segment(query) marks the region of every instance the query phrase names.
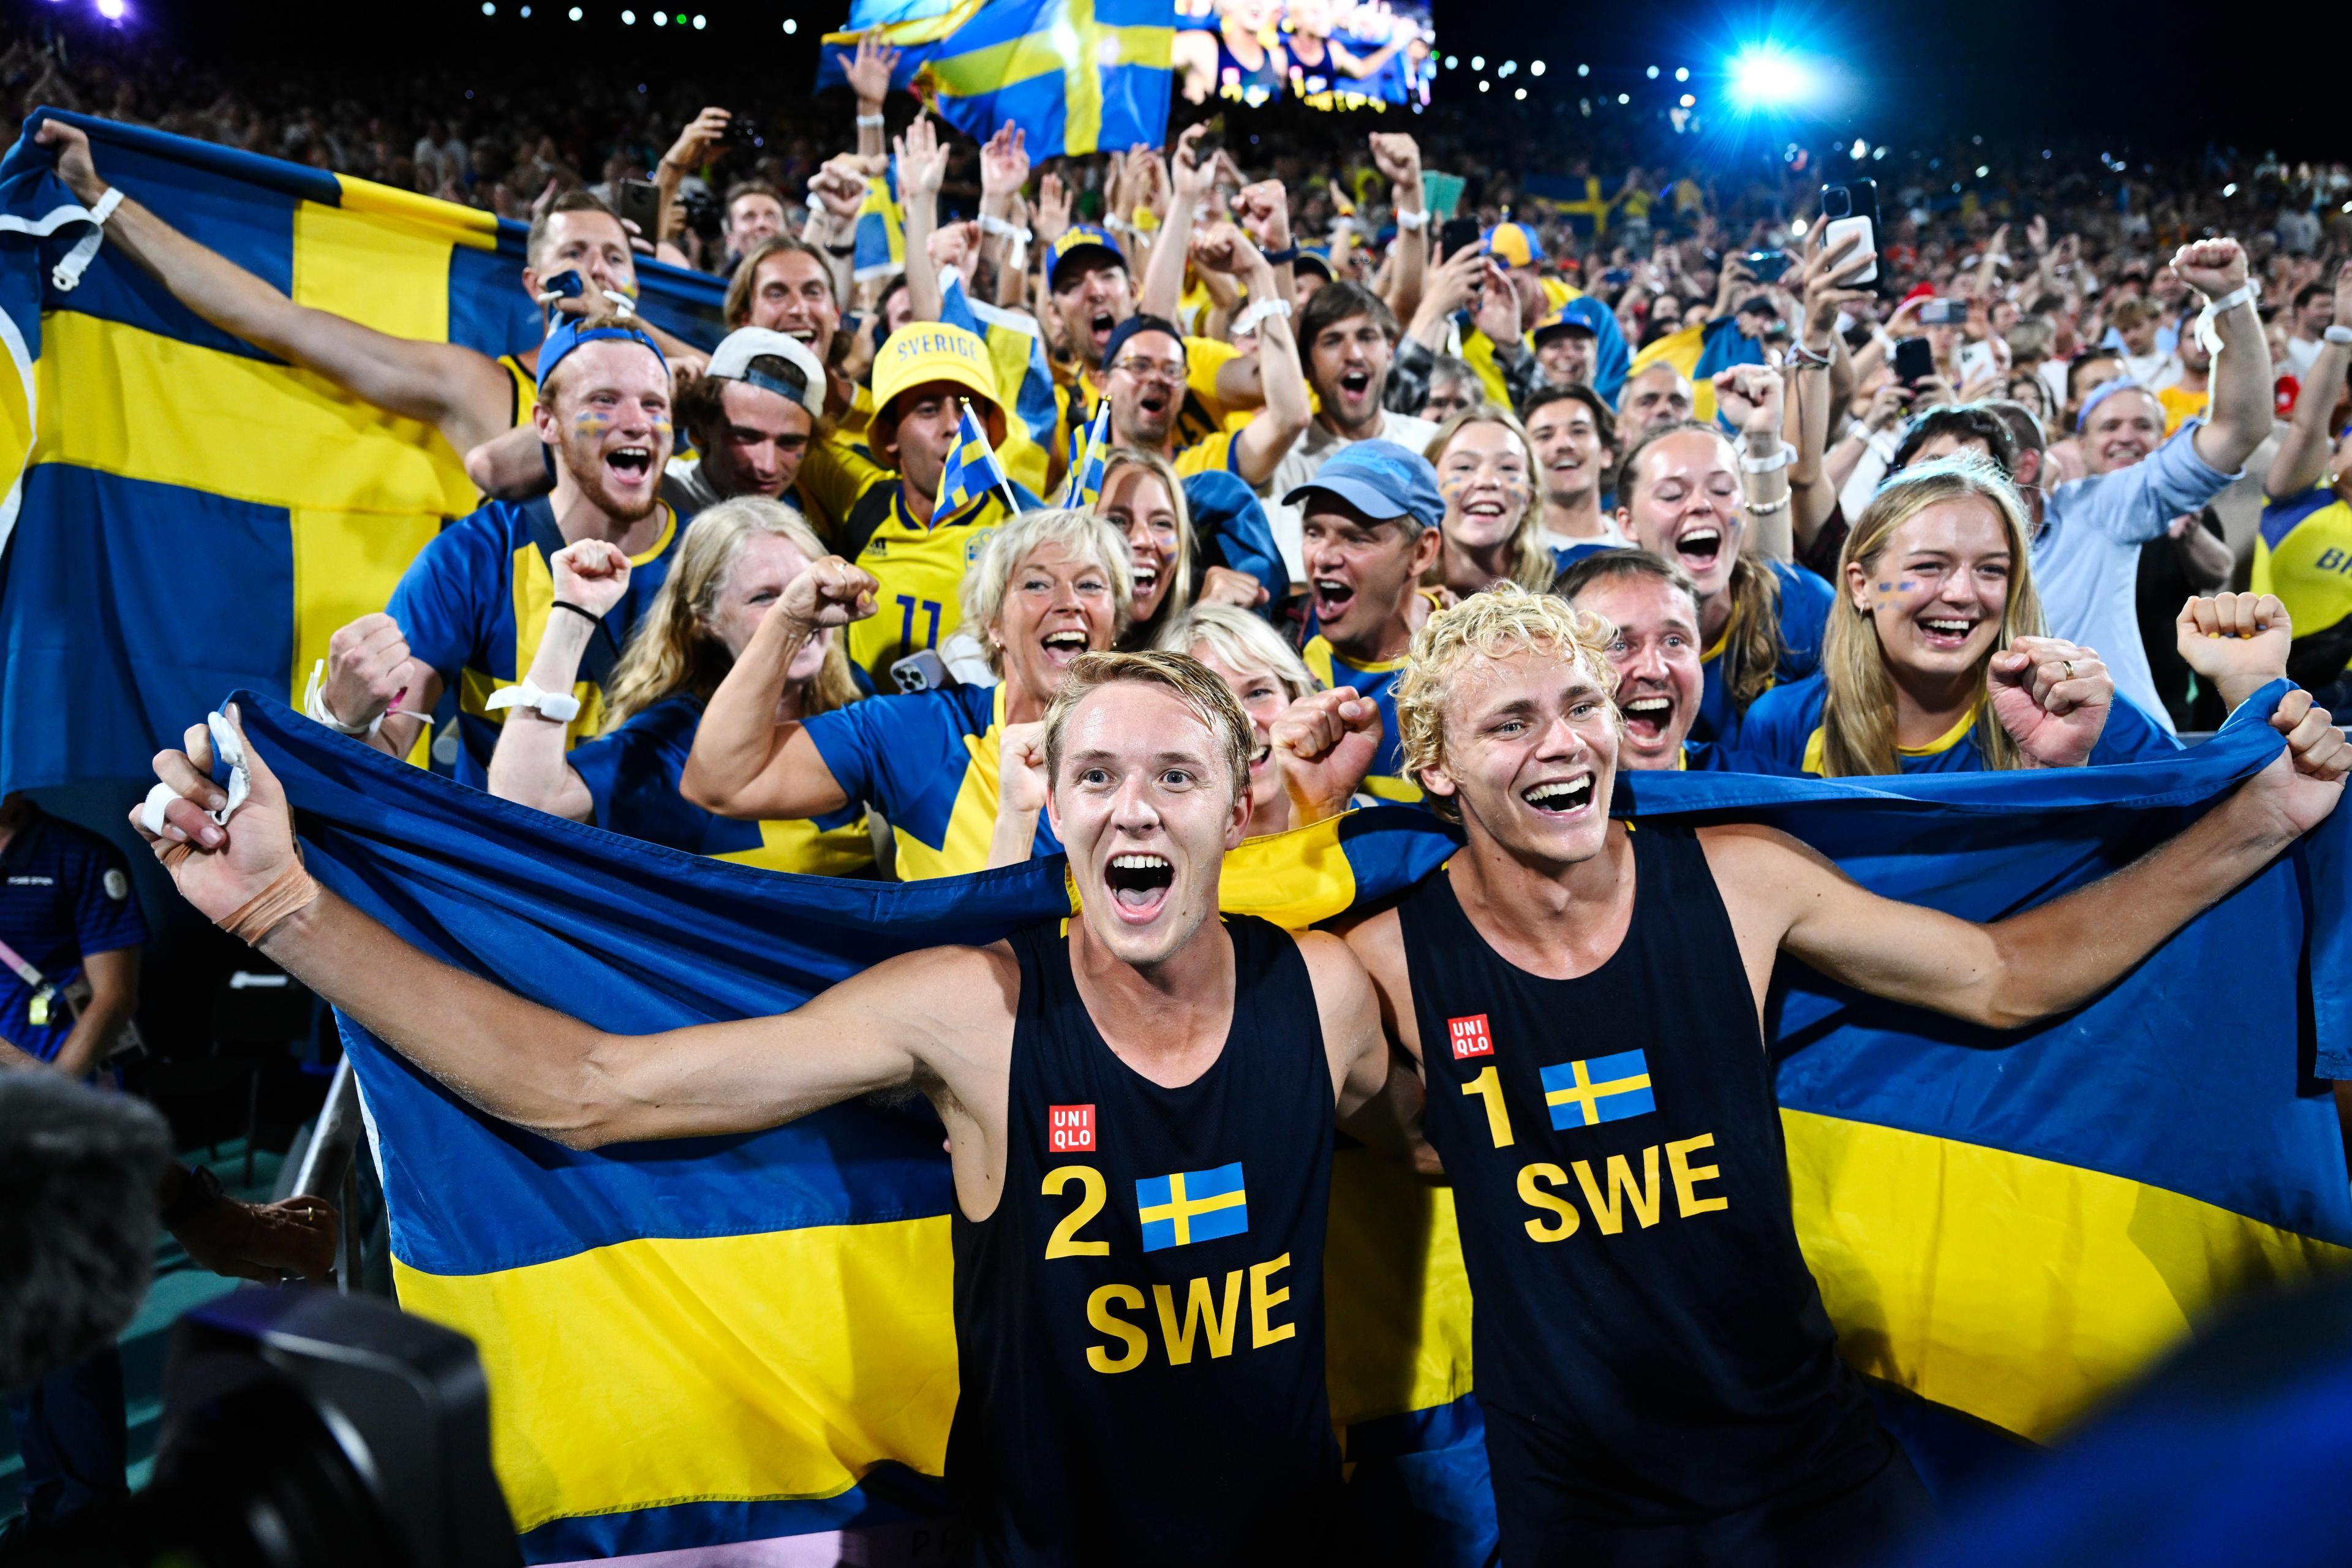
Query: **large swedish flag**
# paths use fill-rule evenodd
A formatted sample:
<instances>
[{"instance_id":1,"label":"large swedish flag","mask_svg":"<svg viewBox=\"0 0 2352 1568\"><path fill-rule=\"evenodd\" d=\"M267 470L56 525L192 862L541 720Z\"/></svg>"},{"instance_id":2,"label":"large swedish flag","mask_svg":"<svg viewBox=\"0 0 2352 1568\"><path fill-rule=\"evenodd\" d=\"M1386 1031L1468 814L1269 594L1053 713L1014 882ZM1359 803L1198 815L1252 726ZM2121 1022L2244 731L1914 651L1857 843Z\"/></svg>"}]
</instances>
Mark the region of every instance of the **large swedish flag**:
<instances>
[{"instance_id":1,"label":"large swedish flag","mask_svg":"<svg viewBox=\"0 0 2352 1568\"><path fill-rule=\"evenodd\" d=\"M982 141L1004 123L1022 127L1032 159L1162 144L1169 113L1173 0L964 0L943 12L921 5L906 19L868 25L854 13L851 30L825 35L817 86L839 82L843 65L862 35L871 30L902 49L892 84L924 97L950 124Z\"/></svg>"},{"instance_id":2,"label":"large swedish flag","mask_svg":"<svg viewBox=\"0 0 2352 1568\"><path fill-rule=\"evenodd\" d=\"M0 163L0 306L15 374L0 373L0 530L7 552L0 595L0 790L142 773L152 752L229 683L295 693L337 626L383 607L402 571L446 520L478 505L458 457L431 427L385 415L206 324L113 247L101 246L69 291L52 266L89 228L32 134L54 110L42 110ZM541 335L538 309L520 288L524 226L393 188L109 121L58 114L89 132L101 175L176 227L293 298L397 336L461 342L495 357L530 350ZM717 279L640 261L641 311L682 338L715 343L723 287Z\"/></svg>"},{"instance_id":3,"label":"large swedish flag","mask_svg":"<svg viewBox=\"0 0 2352 1568\"><path fill-rule=\"evenodd\" d=\"M2302 1276L2352 1257L2352 1205L2332 1100L2312 1068L2352 1075L2342 988L2312 981L2352 966L2342 816L2191 925L2096 1002L2040 1027L2000 1037L1838 992L1791 964L1772 1004L1798 1226L1850 1358L1894 1388L2023 1436L2041 1436L2173 1340L2209 1306L2260 1281ZM534 1562L887 1525L933 1510L954 1392L946 1163L926 1116L855 1104L751 1137L572 1152L479 1116L357 1030L346 1029L383 1163L403 1302L475 1335L493 1384L496 1462ZM247 731L283 778L316 875L425 951L609 1028L636 1031L785 1008L862 965L921 944L979 940L1070 908L1058 858L906 888L793 877L655 849L461 789L244 695ZM2262 720L2284 686L2260 696L2210 744L2158 762L2098 770L1834 781L1632 774L1617 805L1640 816L1764 820L1816 845L1872 888L1980 919L2043 900L2124 862L2277 753ZM1473 1562L1490 1540L1464 1279L1449 1193L1356 1150L1336 1165L1328 1259L1331 1396L1365 1508L1409 1506ZM1427 813L1384 807L1242 846L1226 862L1227 906L1297 927L1389 894L1443 862L1454 842ZM1587 1060L1587 1079L1622 1084L1626 1065Z\"/></svg>"}]
</instances>

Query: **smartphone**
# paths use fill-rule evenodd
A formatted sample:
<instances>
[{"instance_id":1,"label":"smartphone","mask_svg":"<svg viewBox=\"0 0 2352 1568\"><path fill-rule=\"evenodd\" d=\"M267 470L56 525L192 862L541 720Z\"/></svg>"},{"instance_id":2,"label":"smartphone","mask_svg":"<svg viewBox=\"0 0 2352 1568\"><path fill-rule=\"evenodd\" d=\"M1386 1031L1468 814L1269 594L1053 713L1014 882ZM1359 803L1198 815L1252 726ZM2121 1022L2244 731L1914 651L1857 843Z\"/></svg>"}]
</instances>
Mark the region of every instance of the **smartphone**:
<instances>
[{"instance_id":1,"label":"smartphone","mask_svg":"<svg viewBox=\"0 0 2352 1568\"><path fill-rule=\"evenodd\" d=\"M635 225L637 235L649 245L658 242L659 191L656 184L648 180L624 179L615 181L614 210L626 223Z\"/></svg>"},{"instance_id":2,"label":"smartphone","mask_svg":"<svg viewBox=\"0 0 2352 1568\"><path fill-rule=\"evenodd\" d=\"M1600 281L1605 286L1621 286L1631 282L1633 275L1631 268L1619 267L1607 269L1601 276Z\"/></svg>"},{"instance_id":3,"label":"smartphone","mask_svg":"<svg viewBox=\"0 0 2352 1568\"><path fill-rule=\"evenodd\" d=\"M1908 387L1937 374L1931 347L1927 338L1914 336L1899 340L1895 346L1894 369L1896 378Z\"/></svg>"},{"instance_id":4,"label":"smartphone","mask_svg":"<svg viewBox=\"0 0 2352 1568\"><path fill-rule=\"evenodd\" d=\"M1224 146L1226 135L1225 117L1220 112L1205 121L1206 129L1193 144L1192 157L1195 167L1205 167Z\"/></svg>"},{"instance_id":5,"label":"smartphone","mask_svg":"<svg viewBox=\"0 0 2352 1568\"><path fill-rule=\"evenodd\" d=\"M1923 326L1953 326L1965 324L1969 313L1966 300L1948 298L1937 298L1924 301L1917 311L1916 320Z\"/></svg>"},{"instance_id":6,"label":"smartphone","mask_svg":"<svg viewBox=\"0 0 2352 1568\"><path fill-rule=\"evenodd\" d=\"M1822 237L1823 250L1833 249L1849 236L1859 235L1862 249L1873 254L1873 261L1852 279L1853 283L1876 285L1883 279L1875 258L1880 249L1879 237L1880 224L1878 193L1875 180L1864 178L1822 187L1822 218L1826 226Z\"/></svg>"},{"instance_id":7,"label":"smartphone","mask_svg":"<svg viewBox=\"0 0 2352 1568\"><path fill-rule=\"evenodd\" d=\"M740 111L730 111L730 122L718 140L718 147L726 150L749 150L761 145L752 117Z\"/></svg>"},{"instance_id":8,"label":"smartphone","mask_svg":"<svg viewBox=\"0 0 2352 1568\"><path fill-rule=\"evenodd\" d=\"M1443 253L1447 258L1456 255L1465 247L1478 245L1483 231L1475 219L1456 217L1445 220L1441 228L1440 241Z\"/></svg>"},{"instance_id":9,"label":"smartphone","mask_svg":"<svg viewBox=\"0 0 2352 1568\"><path fill-rule=\"evenodd\" d=\"M942 690L958 684L939 655L931 649L921 649L893 663L889 671L900 692L910 695L933 690Z\"/></svg>"},{"instance_id":10,"label":"smartphone","mask_svg":"<svg viewBox=\"0 0 2352 1568\"><path fill-rule=\"evenodd\" d=\"M1790 253L1783 249L1748 252L1742 258L1742 262L1756 281L1762 283L1775 283L1785 274L1792 260Z\"/></svg>"}]
</instances>

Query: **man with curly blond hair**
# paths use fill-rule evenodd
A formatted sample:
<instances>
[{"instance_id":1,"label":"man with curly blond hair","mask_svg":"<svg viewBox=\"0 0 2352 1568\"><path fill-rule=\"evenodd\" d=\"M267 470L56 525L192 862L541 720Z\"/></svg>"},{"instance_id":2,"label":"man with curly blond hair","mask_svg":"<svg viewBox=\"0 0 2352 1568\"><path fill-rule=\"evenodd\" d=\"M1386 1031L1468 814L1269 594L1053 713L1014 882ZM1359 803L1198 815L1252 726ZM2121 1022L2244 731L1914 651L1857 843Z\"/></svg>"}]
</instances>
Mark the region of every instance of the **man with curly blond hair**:
<instances>
[{"instance_id":1,"label":"man with curly blond hair","mask_svg":"<svg viewBox=\"0 0 2352 1568\"><path fill-rule=\"evenodd\" d=\"M1475 1352L1504 1558L1517 1568L1543 1564L1845 1563L1867 1560L1927 1509L1920 1483L1845 1363L1798 1243L1760 1010L1780 952L1859 990L1996 1027L2016 1027L2086 1001L2335 808L2347 749L2302 692L2277 711L2289 752L2181 835L2107 879L1984 926L1873 895L1789 836L1757 826L1612 817L1623 729L1612 700L1608 624L1556 598L1503 585L1433 615L1417 631L1394 696L1406 771L1465 831L1460 853L1348 936L1382 994L1382 1015L1424 1079L1426 1135L1454 1182L1462 1248L1476 1302Z\"/></svg>"}]
</instances>

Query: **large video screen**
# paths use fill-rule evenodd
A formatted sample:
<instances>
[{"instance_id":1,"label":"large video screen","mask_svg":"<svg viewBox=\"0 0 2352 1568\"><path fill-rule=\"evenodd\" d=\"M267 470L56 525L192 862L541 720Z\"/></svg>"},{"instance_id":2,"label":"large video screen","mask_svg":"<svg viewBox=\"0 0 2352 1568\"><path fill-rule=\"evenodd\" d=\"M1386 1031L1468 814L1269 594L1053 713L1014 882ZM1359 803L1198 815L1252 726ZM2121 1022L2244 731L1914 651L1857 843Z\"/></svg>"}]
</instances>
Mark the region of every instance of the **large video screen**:
<instances>
[{"instance_id":1,"label":"large video screen","mask_svg":"<svg viewBox=\"0 0 2352 1568\"><path fill-rule=\"evenodd\" d=\"M1321 110L1426 106L1434 68L1433 26L1424 0L1179 0L1172 61L1187 100L1199 104L1213 97L1255 107L1286 96Z\"/></svg>"}]
</instances>

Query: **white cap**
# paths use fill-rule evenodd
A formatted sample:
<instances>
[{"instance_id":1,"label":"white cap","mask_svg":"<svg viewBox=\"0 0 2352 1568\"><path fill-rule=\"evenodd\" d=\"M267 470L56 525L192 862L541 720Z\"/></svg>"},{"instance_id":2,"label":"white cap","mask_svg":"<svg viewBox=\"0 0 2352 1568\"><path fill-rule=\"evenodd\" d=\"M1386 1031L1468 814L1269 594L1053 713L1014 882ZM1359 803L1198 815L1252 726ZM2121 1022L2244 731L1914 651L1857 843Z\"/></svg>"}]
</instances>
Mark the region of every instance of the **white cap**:
<instances>
[{"instance_id":1,"label":"white cap","mask_svg":"<svg viewBox=\"0 0 2352 1568\"><path fill-rule=\"evenodd\" d=\"M769 329L745 327L728 334L713 352L704 374L709 379L745 381L779 394L803 405L814 418L822 415L828 382L823 366L807 345L790 335ZM765 357L778 358L799 372L802 384L797 389L783 378L752 373L752 360Z\"/></svg>"}]
</instances>

